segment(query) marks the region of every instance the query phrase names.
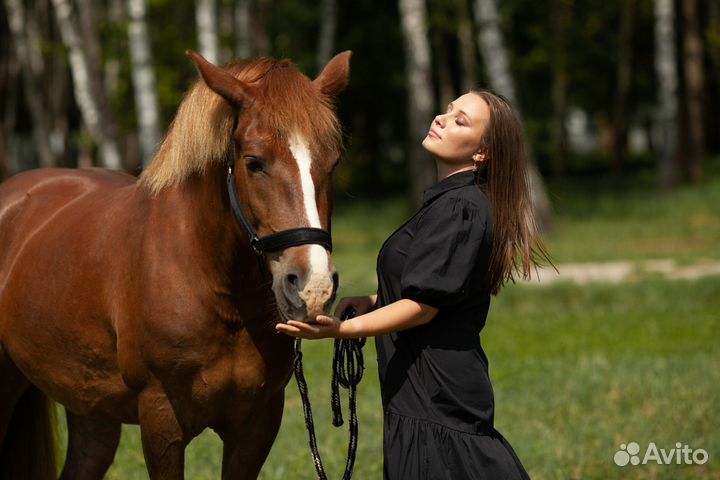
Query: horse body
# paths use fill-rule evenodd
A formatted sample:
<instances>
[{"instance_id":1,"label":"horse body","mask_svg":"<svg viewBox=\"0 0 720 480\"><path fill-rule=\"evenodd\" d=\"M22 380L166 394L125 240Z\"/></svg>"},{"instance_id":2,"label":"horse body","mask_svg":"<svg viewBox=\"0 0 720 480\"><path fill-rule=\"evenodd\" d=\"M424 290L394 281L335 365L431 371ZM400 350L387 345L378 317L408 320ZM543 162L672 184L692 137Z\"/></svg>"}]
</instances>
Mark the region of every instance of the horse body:
<instances>
[{"instance_id":1,"label":"horse body","mask_svg":"<svg viewBox=\"0 0 720 480\"><path fill-rule=\"evenodd\" d=\"M224 164L216 162L192 171L179 181L155 190L127 175L97 169L32 171L20 174L0 186L0 446L13 414L13 408L30 385L67 408L69 433L68 455L61 478L101 478L112 461L122 423L140 423L145 457L151 478L183 478L184 446L205 428L212 427L224 441L223 478L255 478L280 427L285 387L291 373L292 339L274 333L274 323L304 307L306 318L330 305L327 279L309 265L317 265L317 246L291 247L266 259L273 276L270 286L242 230L232 216L226 192ZM282 230L309 216L287 205L290 215L282 216L252 194L251 185L263 186L250 168L239 193L251 211L260 232ZM247 142L263 130L241 110L230 145L236 155L249 145L257 151L259 142ZM267 195L285 194L294 200L308 192L291 186L307 179L302 170L293 177L269 187ZM285 150L267 141L260 143L265 161L295 153L292 141ZM201 69L206 83L227 100L227 85L215 88L213 75ZM210 117L229 112L225 103L210 111ZM317 200L323 201L330 192L320 183ZM178 140L169 135L164 145Z\"/></svg>"},{"instance_id":2,"label":"horse body","mask_svg":"<svg viewBox=\"0 0 720 480\"><path fill-rule=\"evenodd\" d=\"M136 409L117 406L129 404L134 394L124 383L117 365L115 324L110 303L113 293L109 281L120 269L126 254L102 239L122 224L109 208L120 195L116 190L129 191L126 177L96 171L78 172L57 170L29 172L15 177L0 186L0 196L6 200L0 212L0 243L3 255L0 259L0 330L3 347L29 381L78 414L94 413L99 410L125 421L137 419ZM38 358L53 358L53 362L37 362ZM41 293L28 286L42 285ZM75 380L78 375L85 380L81 384Z\"/></svg>"}]
</instances>

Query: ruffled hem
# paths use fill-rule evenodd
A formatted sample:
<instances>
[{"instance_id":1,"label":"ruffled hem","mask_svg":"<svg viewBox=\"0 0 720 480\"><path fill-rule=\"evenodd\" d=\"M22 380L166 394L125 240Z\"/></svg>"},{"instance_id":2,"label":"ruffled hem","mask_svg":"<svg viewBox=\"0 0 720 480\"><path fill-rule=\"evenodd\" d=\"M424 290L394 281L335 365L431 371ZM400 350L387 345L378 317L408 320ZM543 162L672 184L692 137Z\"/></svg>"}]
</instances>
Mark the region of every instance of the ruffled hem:
<instances>
[{"instance_id":1,"label":"ruffled hem","mask_svg":"<svg viewBox=\"0 0 720 480\"><path fill-rule=\"evenodd\" d=\"M462 432L431 421L406 416L391 412L386 412L384 434L384 480L405 480L409 479L426 480L476 480L480 479L497 480L530 480L528 475L511 446L501 434L493 428L486 434L474 434Z\"/></svg>"}]
</instances>

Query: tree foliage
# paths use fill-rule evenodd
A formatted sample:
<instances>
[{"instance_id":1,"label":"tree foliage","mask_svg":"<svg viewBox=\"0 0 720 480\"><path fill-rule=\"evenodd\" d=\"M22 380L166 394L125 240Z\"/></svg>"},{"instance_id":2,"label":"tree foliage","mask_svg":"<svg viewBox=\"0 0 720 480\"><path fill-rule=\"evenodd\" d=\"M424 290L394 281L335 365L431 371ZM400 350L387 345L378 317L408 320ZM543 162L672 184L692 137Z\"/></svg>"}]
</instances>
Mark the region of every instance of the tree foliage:
<instances>
[{"instance_id":1,"label":"tree foliage","mask_svg":"<svg viewBox=\"0 0 720 480\"><path fill-rule=\"evenodd\" d=\"M499 4L502 27L518 98L538 165L545 175L558 171L553 163L565 147L563 137L557 135L558 118L564 123L570 109L584 112L588 120L588 132L596 141L591 152L570 152L564 172L601 171L613 166L612 134L616 111L619 51L626 46L632 57L629 88L623 109L628 128L647 139L645 150L638 153L631 142L626 169L640 162L654 163L652 125L658 100L653 58L653 0L635 0L628 45L622 44L621 31L622 0L554 0L547 2L504 0ZM339 113L347 133L345 158L336 181L347 194L387 193L408 187L407 128L405 57L397 3L371 0L337 2L335 51L354 50L350 85L338 100ZM148 17L161 116L161 129L166 130L185 92L198 77L183 51L198 48L194 2L148 0ZM317 51L322 19L322 3L303 0L248 0L255 41L266 44L269 56L292 59L309 77L317 74ZM459 33L461 23L471 17L473 2L465 0L426 0L428 31L432 52L433 89L438 109L448 96L461 94L467 73ZM101 41L100 50L105 64L116 62L115 74L103 69L113 114L118 122L122 148L127 152L137 134L127 36L127 13L118 18L109 14L114 4L124 0L104 0L96 5L97 28ZM704 48L705 80L705 152L711 154L720 150L720 122L712 113L720 101L720 9L716 2L699 2L699 24ZM2 100L0 115L7 157L38 154L16 146L31 136L32 127L26 104L19 95L17 101ZM236 0L217 0L218 31L222 61L229 61L236 50L238 32L232 17L240 2ZM23 88L12 49L0 48L0 74L4 97ZM77 106L72 101L65 107L72 149L78 151L83 129ZM55 25L42 30L42 52L58 52L60 41ZM488 85L476 45L474 55L478 62L472 78L477 86ZM52 9L50 0L25 0L28 10L43 4ZM3 45L11 41L6 23L0 29ZM677 51L681 52L682 22L678 19ZM10 165L32 165L24 160L2 163ZM4 4L0 6L0 18L7 18ZM556 83L560 72L564 83ZM679 72L683 57L678 54ZM473 25L473 39L478 35Z\"/></svg>"}]
</instances>

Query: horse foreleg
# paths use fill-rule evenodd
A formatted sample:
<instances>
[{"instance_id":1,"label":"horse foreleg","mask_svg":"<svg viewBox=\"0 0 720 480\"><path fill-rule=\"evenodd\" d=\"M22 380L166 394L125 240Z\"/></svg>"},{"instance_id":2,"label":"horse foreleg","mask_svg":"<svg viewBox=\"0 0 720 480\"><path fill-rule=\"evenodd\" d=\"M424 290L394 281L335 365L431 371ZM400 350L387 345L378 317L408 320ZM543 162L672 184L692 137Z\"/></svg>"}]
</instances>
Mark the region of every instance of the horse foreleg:
<instances>
[{"instance_id":1,"label":"horse foreleg","mask_svg":"<svg viewBox=\"0 0 720 480\"><path fill-rule=\"evenodd\" d=\"M65 464L59 480L101 480L112 463L119 443L122 424L91 416L77 416L66 410L68 430L68 447Z\"/></svg>"},{"instance_id":2,"label":"horse foreleg","mask_svg":"<svg viewBox=\"0 0 720 480\"><path fill-rule=\"evenodd\" d=\"M222 427L216 429L224 443L222 470L222 479L256 480L276 437L281 423L284 401L284 392L282 391L267 402L262 404L261 409L253 413L251 418L240 422L226 421Z\"/></svg>"},{"instance_id":3,"label":"horse foreleg","mask_svg":"<svg viewBox=\"0 0 720 480\"><path fill-rule=\"evenodd\" d=\"M171 404L163 390L159 387L146 388L140 395L138 407L143 450L149 475L152 480L181 480L184 475L184 451L187 443L185 439L180 425Z\"/></svg>"}]
</instances>

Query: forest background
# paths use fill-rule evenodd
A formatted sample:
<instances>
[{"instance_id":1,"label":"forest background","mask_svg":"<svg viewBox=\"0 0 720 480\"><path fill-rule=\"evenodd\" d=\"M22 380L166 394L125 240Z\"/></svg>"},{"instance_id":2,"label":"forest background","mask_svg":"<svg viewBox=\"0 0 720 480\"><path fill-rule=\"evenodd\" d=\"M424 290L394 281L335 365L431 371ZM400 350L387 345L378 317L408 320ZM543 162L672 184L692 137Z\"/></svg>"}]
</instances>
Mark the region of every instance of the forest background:
<instances>
[{"instance_id":1,"label":"forest background","mask_svg":"<svg viewBox=\"0 0 720 480\"><path fill-rule=\"evenodd\" d=\"M459 94L477 86L496 90L511 100L522 113L535 164L544 178L655 169L657 184L663 188L703 178L705 158L720 150L720 117L715 113L720 101L720 4L714 1L632 0L554 0L543 3L525 0L408 0L392 1L211 0L3 0L0 11L0 55L0 176L38 166L101 165L137 173L150 159L187 89L199 77L183 51L194 48L212 61L222 63L237 57L264 55L291 59L312 78L332 54L349 48L354 52L350 85L338 100L338 109L347 137L343 166L336 178L340 202L347 196L378 196L405 191L416 194L433 181L432 164L418 147L433 115Z\"/></svg>"}]
</instances>

